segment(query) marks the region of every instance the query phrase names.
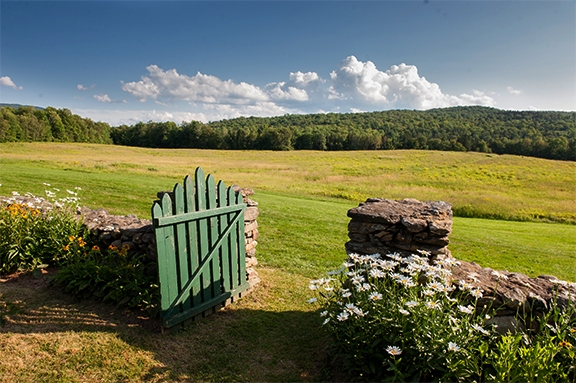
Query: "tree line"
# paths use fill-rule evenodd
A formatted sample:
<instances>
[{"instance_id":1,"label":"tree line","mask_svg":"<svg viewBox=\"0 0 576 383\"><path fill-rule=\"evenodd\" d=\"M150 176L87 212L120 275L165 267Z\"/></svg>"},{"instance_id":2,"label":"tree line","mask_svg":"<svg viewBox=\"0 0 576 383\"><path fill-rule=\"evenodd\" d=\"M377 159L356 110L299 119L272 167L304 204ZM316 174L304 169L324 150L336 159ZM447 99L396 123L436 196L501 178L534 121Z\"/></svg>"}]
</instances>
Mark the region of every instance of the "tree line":
<instances>
[{"instance_id":1,"label":"tree line","mask_svg":"<svg viewBox=\"0 0 576 383\"><path fill-rule=\"evenodd\" d=\"M130 126L122 126L112 129L111 134L114 144L162 148L184 148L256 150L369 150L416 149L458 151L473 151L502 154L512 154L564 160L576 160L576 112L506 111L488 107L470 106L435 109L425 111L399 110L366 113L289 115L274 117L243 117L204 124L196 121L177 124L170 122L143 122Z\"/></svg>"},{"instance_id":2,"label":"tree line","mask_svg":"<svg viewBox=\"0 0 576 383\"><path fill-rule=\"evenodd\" d=\"M39 141L84 142L111 144L110 125L103 122L95 122L88 118L83 118L74 114L69 109L57 109L50 107L43 109L26 106L15 108L10 106L0 107L0 142Z\"/></svg>"},{"instance_id":3,"label":"tree line","mask_svg":"<svg viewBox=\"0 0 576 383\"><path fill-rule=\"evenodd\" d=\"M506 111L488 107L467 106L435 109L425 111L407 110L396 110L361 113L336 113L280 116L274 117L243 117L207 123L194 121L177 124L173 122L142 122L109 128L108 140L87 142L112 142L119 145L159 148L183 148L249 150L378 150L411 149L458 151L475 151L488 153L521 155L552 159L576 161L576 112L538 111ZM0 142L2 142L2 126L4 118L2 113L0 120ZM71 137L78 137L78 133L71 133ZM51 108L59 114L63 112Z\"/></svg>"}]
</instances>

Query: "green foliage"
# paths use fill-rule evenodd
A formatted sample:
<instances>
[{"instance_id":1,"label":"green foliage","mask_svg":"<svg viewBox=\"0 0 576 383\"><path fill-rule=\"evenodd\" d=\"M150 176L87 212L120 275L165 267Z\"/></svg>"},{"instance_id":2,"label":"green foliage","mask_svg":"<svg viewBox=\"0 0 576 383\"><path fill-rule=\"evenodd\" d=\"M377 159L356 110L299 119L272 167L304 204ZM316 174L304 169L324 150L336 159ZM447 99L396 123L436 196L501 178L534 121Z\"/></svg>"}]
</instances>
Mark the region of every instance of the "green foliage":
<instances>
[{"instance_id":1,"label":"green foliage","mask_svg":"<svg viewBox=\"0 0 576 383\"><path fill-rule=\"evenodd\" d=\"M492 329L489 320L496 308L476 306L483 292L462 280L457 287L449 283L451 262L446 260L430 265L427 259L415 255L405 258L396 254L363 256L352 254L341 270L329 273L331 277L310 281L310 289L317 292L318 297L308 300L312 304L319 298L323 325L332 336L335 354L344 360L352 376L371 381L473 381L492 382L515 381L576 381L574 351L576 324L576 305L572 303L562 312L553 301L551 312L538 318L530 318L526 323L537 324L536 328L501 336Z\"/></svg>"},{"instance_id":2,"label":"green foliage","mask_svg":"<svg viewBox=\"0 0 576 383\"><path fill-rule=\"evenodd\" d=\"M447 151L476 151L490 153L524 155L551 159L576 160L576 131L575 124L576 112L505 111L487 107L471 106L427 110L429 111L397 110L378 112L346 114L287 115L267 118L243 117L204 124L195 121L178 126L172 122L141 122L133 126L122 126L112 129L111 136L115 144L145 147L262 150L332 150L425 149Z\"/></svg>"},{"instance_id":3,"label":"green foliage","mask_svg":"<svg viewBox=\"0 0 576 383\"><path fill-rule=\"evenodd\" d=\"M561 311L556 300L552 303L550 311L538 318L519 318L524 320L526 330L513 334L509 333L495 338L492 342L479 349L479 356L484 362L484 377L485 381L504 382L520 381L525 382L576 382L576 302L569 303L568 307Z\"/></svg>"},{"instance_id":4,"label":"green foliage","mask_svg":"<svg viewBox=\"0 0 576 383\"><path fill-rule=\"evenodd\" d=\"M113 246L106 250L101 250L97 245L89 246L80 238L70 237L70 241L66 248L68 252L65 263L51 280L53 284L63 287L65 291L79 298L94 298L122 306L147 310L152 315L156 314L159 297L158 283L154 266L146 262L146 255L130 253L128 245L119 250Z\"/></svg>"},{"instance_id":5,"label":"green foliage","mask_svg":"<svg viewBox=\"0 0 576 383\"><path fill-rule=\"evenodd\" d=\"M83 118L74 114L69 109L57 109L50 107L39 109L29 106L21 106L17 108L8 107L0 107L0 142L45 141L78 142L105 143L111 143L110 132L110 127L107 123L95 122L88 118Z\"/></svg>"},{"instance_id":6,"label":"green foliage","mask_svg":"<svg viewBox=\"0 0 576 383\"><path fill-rule=\"evenodd\" d=\"M43 200L29 195L37 204L31 202L23 203L13 197L0 204L0 274L4 274L19 271L30 271L51 264L58 265L58 261L67 255L64 249L66 238L72 235L79 235L83 230L75 215L74 207L75 199L70 198L55 200L50 209L43 209L40 205Z\"/></svg>"}]
</instances>

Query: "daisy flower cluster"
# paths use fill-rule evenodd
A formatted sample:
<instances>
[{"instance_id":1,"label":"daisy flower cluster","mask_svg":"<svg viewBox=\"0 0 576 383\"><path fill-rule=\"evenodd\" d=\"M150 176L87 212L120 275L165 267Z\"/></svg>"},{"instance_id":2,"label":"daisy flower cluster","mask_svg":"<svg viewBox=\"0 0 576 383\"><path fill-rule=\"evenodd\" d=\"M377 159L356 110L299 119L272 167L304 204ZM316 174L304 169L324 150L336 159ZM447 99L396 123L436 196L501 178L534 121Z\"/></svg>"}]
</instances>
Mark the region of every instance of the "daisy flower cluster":
<instances>
[{"instance_id":1,"label":"daisy flower cluster","mask_svg":"<svg viewBox=\"0 0 576 383\"><path fill-rule=\"evenodd\" d=\"M77 236L81 228L81 223L77 218L76 210L79 202L78 195L79 187L72 190L66 190L66 197L62 198L57 197L58 188L45 189L46 197L38 197L30 193L21 194L13 190L10 197L0 197L0 273L9 273L20 271L37 270L66 256L66 239L72 235ZM44 187L50 187L50 184L44 183Z\"/></svg>"},{"instance_id":2,"label":"daisy flower cluster","mask_svg":"<svg viewBox=\"0 0 576 383\"><path fill-rule=\"evenodd\" d=\"M67 208L78 208L80 201L78 194L82 189L79 187L72 188L75 190L65 189L65 197L59 197L58 194L62 194L60 188L53 187L48 183L42 183L46 188L44 192L46 197L40 197L28 192L22 195L16 191L12 191L10 197L0 197L0 203L8 206L11 205L18 204L26 207L26 208L39 210L43 212L51 211L55 207L60 209Z\"/></svg>"},{"instance_id":3,"label":"daisy flower cluster","mask_svg":"<svg viewBox=\"0 0 576 383\"><path fill-rule=\"evenodd\" d=\"M471 348L476 347L482 339L492 337L493 330L486 322L491 316L476 307L477 299L482 297L482 291L467 283L452 285L450 281L455 260L449 258L430 262L428 252L423 251L404 257L397 253L363 255L350 254L342 269L329 273L329 277L310 281L309 288L315 295L308 303L320 305L322 324L336 339L339 354L348 356L349 361L361 375L377 377L392 370L405 375L407 370L414 371L414 366L422 364L418 370L419 378L433 378L437 372L444 369L449 360L456 366L470 356Z\"/></svg>"},{"instance_id":4,"label":"daisy flower cluster","mask_svg":"<svg viewBox=\"0 0 576 383\"><path fill-rule=\"evenodd\" d=\"M477 305L484 292L478 286L478 275L471 274L464 280L452 281L452 271L455 261L449 258L430 261L430 254L423 251L405 257L395 253L384 255L376 254L368 255L350 254L342 269L329 273L328 277L310 281L309 287L315 296L309 300L310 304L318 305L323 327L332 335L336 354L344 358L350 372L364 379L394 381L528 381L527 377L540 376L550 377L547 381L576 381L576 303L561 310L552 302L549 312L528 321L520 315L516 318L526 323L526 330L518 329L519 333L498 334L492 317L496 308ZM571 283L550 279L551 283L558 288L558 298L569 298L563 291L575 287ZM495 271L496 288L508 276ZM535 325L540 326L538 331L527 327Z\"/></svg>"}]
</instances>

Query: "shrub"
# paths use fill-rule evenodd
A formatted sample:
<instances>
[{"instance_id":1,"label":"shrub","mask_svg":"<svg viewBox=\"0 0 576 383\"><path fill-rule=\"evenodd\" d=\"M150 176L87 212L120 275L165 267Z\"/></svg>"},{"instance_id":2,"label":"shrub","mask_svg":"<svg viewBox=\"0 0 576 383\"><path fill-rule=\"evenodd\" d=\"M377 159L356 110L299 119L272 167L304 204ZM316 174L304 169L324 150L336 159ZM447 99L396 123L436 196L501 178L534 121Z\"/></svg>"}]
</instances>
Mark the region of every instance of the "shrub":
<instances>
[{"instance_id":1,"label":"shrub","mask_svg":"<svg viewBox=\"0 0 576 383\"><path fill-rule=\"evenodd\" d=\"M323 325L334 339L334 352L345 361L351 374L369 380L401 381L504 381L538 377L538 381L575 381L574 352L576 325L574 304L563 312L556 306L547 314L536 320L539 325L538 331L517 333L501 336L488 324L495 308L476 306L483 292L462 281L457 288L450 283L452 260L439 260L430 265L427 258L415 255L403 258L397 254L364 256L351 254L343 269L330 273L330 277L311 281L309 288L317 293L317 297L310 299L310 303L319 302Z\"/></svg>"},{"instance_id":2,"label":"shrub","mask_svg":"<svg viewBox=\"0 0 576 383\"><path fill-rule=\"evenodd\" d=\"M70 243L66 245L68 253L65 263L51 280L53 284L63 287L65 291L79 298L94 298L122 306L147 310L152 316L156 312L159 299L159 293L157 277L147 272L146 255L130 254L128 245L120 249L113 246L106 250L102 250L97 246L88 246L84 239L70 237Z\"/></svg>"},{"instance_id":3,"label":"shrub","mask_svg":"<svg viewBox=\"0 0 576 383\"><path fill-rule=\"evenodd\" d=\"M90 236L89 232L76 215L76 209L79 201L76 191L67 190L69 197L58 199L56 193L59 189L45 190L48 200L28 194L23 199L17 192L0 204L0 274L22 271L34 271L51 265L59 268L57 274L51 279L51 283L63 287L65 291L81 298L91 297L119 305L147 310L152 316L156 313L159 297L157 277L154 272L154 265L146 262L146 256L132 252L126 247L119 249L114 247L101 251Z\"/></svg>"},{"instance_id":4,"label":"shrub","mask_svg":"<svg viewBox=\"0 0 576 383\"><path fill-rule=\"evenodd\" d=\"M49 264L58 264L58 260L66 256L64 248L68 237L82 235L83 229L82 224L75 217L77 197L69 197L57 200L54 191L46 190L47 195L52 198L52 202L27 194L25 199L17 199L18 193L13 191L13 197L0 202L0 274L12 273L18 271L31 271ZM75 191L68 192L76 195Z\"/></svg>"}]
</instances>

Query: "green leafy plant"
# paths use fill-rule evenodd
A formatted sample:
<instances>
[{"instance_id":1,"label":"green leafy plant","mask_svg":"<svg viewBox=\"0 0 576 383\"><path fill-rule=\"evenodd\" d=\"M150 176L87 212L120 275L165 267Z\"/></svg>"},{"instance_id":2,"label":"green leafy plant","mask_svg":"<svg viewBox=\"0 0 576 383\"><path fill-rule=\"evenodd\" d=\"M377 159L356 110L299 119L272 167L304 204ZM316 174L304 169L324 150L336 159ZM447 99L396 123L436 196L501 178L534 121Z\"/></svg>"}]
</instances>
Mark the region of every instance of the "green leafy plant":
<instances>
[{"instance_id":1,"label":"green leafy plant","mask_svg":"<svg viewBox=\"0 0 576 383\"><path fill-rule=\"evenodd\" d=\"M75 210L77 201L77 197L68 197L57 200L54 191L46 190L47 195L53 198L51 202L41 198L28 194L25 199L18 199L18 192L12 192L13 196L0 203L0 274L12 273L18 271L29 271L44 267L49 264L58 264L58 260L66 255L65 244L68 237L82 235L83 229L81 223L76 218ZM68 191L75 196L76 192Z\"/></svg>"},{"instance_id":2,"label":"green leafy plant","mask_svg":"<svg viewBox=\"0 0 576 383\"><path fill-rule=\"evenodd\" d=\"M394 253L384 256L351 254L343 269L330 273L329 277L311 281L310 288L318 294L308 302L319 303L324 326L333 337L335 354L343 358L352 374L368 380L405 381L526 381L538 376L538 381L574 381L574 332L576 317L573 304L566 310L560 310L556 304L548 314L534 320L539 325L537 330L500 336L488 323L496 308L478 307L477 303L483 292L462 281L456 286L450 283L452 259L438 260L430 265L427 258L415 255L404 257Z\"/></svg>"},{"instance_id":3,"label":"green leafy plant","mask_svg":"<svg viewBox=\"0 0 576 383\"><path fill-rule=\"evenodd\" d=\"M64 264L55 276L51 278L51 283L63 287L65 291L81 298L94 298L122 306L147 310L152 316L156 313L159 294L157 276L153 273L146 272L154 265L147 263L145 254L140 254L131 253L129 246L124 246L121 250L112 245L106 250L102 250L97 246L88 246L83 238L70 237L70 243L65 246L69 253Z\"/></svg>"}]
</instances>

